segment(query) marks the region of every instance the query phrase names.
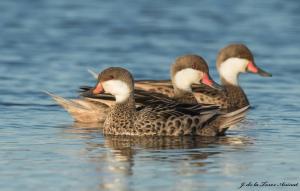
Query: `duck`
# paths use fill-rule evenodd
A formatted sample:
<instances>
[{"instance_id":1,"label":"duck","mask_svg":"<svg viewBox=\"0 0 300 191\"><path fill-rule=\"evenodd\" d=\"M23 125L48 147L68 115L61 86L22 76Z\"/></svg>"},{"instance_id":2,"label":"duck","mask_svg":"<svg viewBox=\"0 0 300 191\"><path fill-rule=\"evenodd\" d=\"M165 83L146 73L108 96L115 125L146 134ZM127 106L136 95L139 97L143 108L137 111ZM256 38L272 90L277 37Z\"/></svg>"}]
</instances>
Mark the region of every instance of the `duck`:
<instances>
[{"instance_id":1,"label":"duck","mask_svg":"<svg viewBox=\"0 0 300 191\"><path fill-rule=\"evenodd\" d=\"M149 92L161 93L182 103L190 103L195 104L199 103L193 91L193 87L203 86L209 89L213 89L217 92L223 90L223 87L221 86L213 80L210 75L208 65L204 58L198 55L187 55L181 56L176 59L174 64L172 64L170 68L170 72L171 80L140 80L135 82L135 88L138 90L151 91Z\"/></svg>"},{"instance_id":2,"label":"duck","mask_svg":"<svg viewBox=\"0 0 300 191\"><path fill-rule=\"evenodd\" d=\"M148 102L148 103L152 100L148 96L145 100L145 94L142 92L146 90L152 92L152 94L157 93L155 99L162 98L159 94L163 93L177 102L184 103L197 104L197 101L192 93L192 89L191 88L192 84L203 84L210 87L217 89L221 89L222 87L214 81L212 79L209 73L209 70L206 62L201 56L191 55L191 61L178 62L172 67L173 79L172 77L174 85L165 83L163 86L157 86L163 84L156 84L157 89L151 89L139 88L139 81L135 84L135 88L136 106L139 107ZM49 92L45 92L51 97L62 107L71 115L75 122L84 123L101 123L105 120L108 109L115 103L115 99L112 95L108 94L95 95L92 97L84 97L85 92L89 92L93 87L87 86L81 86L81 97L77 99L67 99ZM151 81L154 83L156 81Z\"/></svg>"},{"instance_id":3,"label":"duck","mask_svg":"<svg viewBox=\"0 0 300 191\"><path fill-rule=\"evenodd\" d=\"M203 108L200 104L182 104L166 97L163 99L157 99L157 101L150 104L144 104L143 107L136 108L136 105L134 93L134 79L129 71L120 67L111 67L104 70L99 74L97 84L88 92L92 95L98 95L102 93L109 93L115 97L115 104L110 108L103 125L103 134L108 135L133 136L185 136L189 135L206 136L213 136L224 135L225 131L231 126L239 122L244 118L247 107L241 109L230 113L225 114L219 111L215 106ZM150 92L144 96L149 95L151 99L155 99ZM88 97L89 93L84 95Z\"/></svg>"},{"instance_id":4,"label":"duck","mask_svg":"<svg viewBox=\"0 0 300 191\"><path fill-rule=\"evenodd\" d=\"M141 80L135 81L134 86L135 91L134 92L137 99L141 92L146 91L153 93L165 95L181 103L194 104L199 103L193 93L192 88L193 84L204 86L219 91L224 88L218 84L212 79L210 75L208 66L204 58L198 55L188 55L177 58L176 62L171 66L171 80ZM83 92L88 91L93 87L87 86L81 86L80 88ZM101 94L98 98L103 96ZM96 75L94 72L91 74Z\"/></svg>"},{"instance_id":5,"label":"duck","mask_svg":"<svg viewBox=\"0 0 300 191\"><path fill-rule=\"evenodd\" d=\"M247 46L243 44L230 44L220 50L217 56L216 66L221 79L222 90L201 85L196 84L192 86L193 98L189 99L196 99L198 103L205 104L212 104L220 106L223 110L228 112L236 110L246 106L250 105L249 101L243 89L239 84L239 75L242 73L253 73L265 77L270 77L273 75L258 67L255 63L253 54ZM157 92L161 93L173 98L177 91L172 91L172 86L174 86L174 80L140 80L135 83L136 87L143 90ZM177 58L171 69L171 79L176 79L176 70L173 68L177 65L187 65L187 63L201 63L204 65L203 61L198 57L194 55L185 55Z\"/></svg>"}]
</instances>

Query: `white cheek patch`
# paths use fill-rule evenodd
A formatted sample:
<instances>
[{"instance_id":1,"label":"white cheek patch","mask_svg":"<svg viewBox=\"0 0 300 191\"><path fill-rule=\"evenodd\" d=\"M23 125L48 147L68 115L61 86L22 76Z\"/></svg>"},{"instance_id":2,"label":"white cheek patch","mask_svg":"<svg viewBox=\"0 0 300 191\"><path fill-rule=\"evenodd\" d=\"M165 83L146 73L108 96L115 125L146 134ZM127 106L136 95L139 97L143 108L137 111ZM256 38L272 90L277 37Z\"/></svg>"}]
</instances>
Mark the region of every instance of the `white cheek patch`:
<instances>
[{"instance_id":1,"label":"white cheek patch","mask_svg":"<svg viewBox=\"0 0 300 191\"><path fill-rule=\"evenodd\" d=\"M192 91L191 86L194 83L199 83L200 80L202 76L202 73L199 71L189 68L185 69L184 69L176 73L174 78L175 86L179 89L191 92Z\"/></svg>"},{"instance_id":2,"label":"white cheek patch","mask_svg":"<svg viewBox=\"0 0 300 191\"><path fill-rule=\"evenodd\" d=\"M124 82L120 80L109 80L107 81L102 83L104 88L105 92L109 93L115 96L116 98L116 102L119 103L120 103L126 100L130 95L130 90L127 84Z\"/></svg>"},{"instance_id":3,"label":"white cheek patch","mask_svg":"<svg viewBox=\"0 0 300 191\"><path fill-rule=\"evenodd\" d=\"M247 59L237 58L230 58L228 59L222 63L219 69L220 75L228 82L234 85L238 85L238 75L241 73L246 72L246 68L249 61Z\"/></svg>"}]
</instances>

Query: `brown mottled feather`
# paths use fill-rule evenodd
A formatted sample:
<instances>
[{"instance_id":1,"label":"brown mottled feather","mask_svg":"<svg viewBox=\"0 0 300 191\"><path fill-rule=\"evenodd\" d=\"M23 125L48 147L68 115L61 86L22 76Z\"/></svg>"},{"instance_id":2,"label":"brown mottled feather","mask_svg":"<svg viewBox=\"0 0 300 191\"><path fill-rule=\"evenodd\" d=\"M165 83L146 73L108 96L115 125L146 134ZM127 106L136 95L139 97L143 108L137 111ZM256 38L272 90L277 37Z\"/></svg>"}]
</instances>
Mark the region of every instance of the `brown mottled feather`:
<instances>
[{"instance_id":1,"label":"brown mottled feather","mask_svg":"<svg viewBox=\"0 0 300 191\"><path fill-rule=\"evenodd\" d=\"M228 126L236 123L243 119L245 114L243 110L238 118L226 117L226 115L221 114L214 108L206 108L206 111L202 113L195 113L191 114L191 111L186 108L182 110L177 105L155 104L147 105L142 109L138 111L134 111L130 100L129 103L118 105L114 107L108 116L105 123L104 132L106 134L121 135L150 136L148 135L171 136L191 135L212 136L216 136L224 133L228 127ZM131 112L129 108L132 108Z\"/></svg>"},{"instance_id":2,"label":"brown mottled feather","mask_svg":"<svg viewBox=\"0 0 300 191\"><path fill-rule=\"evenodd\" d=\"M199 84L201 85L195 84L192 87L193 95L183 96L177 101L194 103L194 97L198 103L205 104L211 104L220 106L223 110L232 111L243 107L249 105L249 102L246 95L241 87L237 86L229 85L224 85L224 90L222 91L214 89L205 85ZM137 81L135 85L138 89L153 92L160 93L166 95L171 98L174 98L174 90L172 95L159 90L165 89L165 88L170 90L172 85L170 80L168 84L166 80L164 84L160 82L151 81L151 83L145 85L141 83L141 84Z\"/></svg>"},{"instance_id":3,"label":"brown mottled feather","mask_svg":"<svg viewBox=\"0 0 300 191\"><path fill-rule=\"evenodd\" d=\"M131 89L129 96L126 101L116 103L111 109L105 121L103 131L105 134L120 135L125 135L146 136L150 135L167 136L197 135L208 136L216 136L225 132L229 125L234 124L242 119L245 114L245 110L241 110L226 114L221 114L215 106L201 106L198 104L191 104L179 103L174 100L170 99L159 94L140 93L149 103L145 102L141 109L137 110L136 107L135 97L137 97L133 92L133 79L130 73L126 70L122 68L110 68L103 71L99 76L99 84L103 81L113 74L114 74L114 79L121 80L124 82L129 83L128 87ZM121 76L117 74L122 74Z\"/></svg>"},{"instance_id":4,"label":"brown mottled feather","mask_svg":"<svg viewBox=\"0 0 300 191\"><path fill-rule=\"evenodd\" d=\"M174 90L172 84L171 85L170 81L164 81L162 84L162 81L153 81L155 80L150 81L148 80L147 82L143 81L136 81L135 84L135 89L140 90L138 89L143 90L151 92L160 93L168 96L169 97L174 97Z\"/></svg>"}]
</instances>

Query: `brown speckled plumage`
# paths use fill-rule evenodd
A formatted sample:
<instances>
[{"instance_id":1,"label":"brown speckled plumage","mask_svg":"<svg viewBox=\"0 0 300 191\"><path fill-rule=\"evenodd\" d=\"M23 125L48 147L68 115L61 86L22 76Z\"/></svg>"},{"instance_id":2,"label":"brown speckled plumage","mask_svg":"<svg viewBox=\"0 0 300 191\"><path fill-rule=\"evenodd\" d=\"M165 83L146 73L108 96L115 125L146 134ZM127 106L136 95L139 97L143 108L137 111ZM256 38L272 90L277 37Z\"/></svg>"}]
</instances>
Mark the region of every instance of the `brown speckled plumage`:
<instances>
[{"instance_id":1,"label":"brown speckled plumage","mask_svg":"<svg viewBox=\"0 0 300 191\"><path fill-rule=\"evenodd\" d=\"M165 80L161 81L156 81L143 80L139 81L135 81L135 88L137 89L141 89L147 91L164 94L165 95L171 98L173 98L179 102L184 103L196 104L197 103L197 99L195 97L192 92L188 92L180 89L176 87L175 83L170 81ZM209 70L205 60L201 57L197 55L186 55L184 56L178 57L175 62L171 67L171 79L173 79L177 72L181 71L181 70L189 68L197 70L207 74L209 74Z\"/></svg>"},{"instance_id":2,"label":"brown speckled plumage","mask_svg":"<svg viewBox=\"0 0 300 191\"><path fill-rule=\"evenodd\" d=\"M221 83L224 87L224 91L217 91L211 88L202 86L196 86L193 90L195 96L199 103L218 104L221 108L230 112L235 110L249 105L248 99L245 93L242 88L238 85L234 85L227 82L221 75ZM242 44L230 44L219 51L216 64L218 71L220 72L219 70L223 62L230 58L240 58L245 59L251 61L255 65L254 58L252 52L248 48L248 47ZM262 76L266 76L265 74Z\"/></svg>"},{"instance_id":3,"label":"brown speckled plumage","mask_svg":"<svg viewBox=\"0 0 300 191\"><path fill-rule=\"evenodd\" d=\"M103 71L99 76L99 84L111 79L107 77L113 73L122 75L121 77L117 75L112 75L114 80L121 80L125 82L131 90L129 97L123 102L114 104L111 109L105 121L103 131L105 134L118 135L128 135L143 136L147 135L172 136L191 135L214 136L223 134L229 126L241 120L244 116L244 109L235 113L231 113L230 117L226 114L220 114L218 110L215 106L209 107L203 107L197 104L195 105L190 105L178 103L173 100L166 98L156 98L155 95L143 93L144 96L149 96L150 101L152 98L151 104L144 103L142 107L137 109L135 105L135 100L133 92L133 78L126 69L113 67Z\"/></svg>"},{"instance_id":4,"label":"brown speckled plumage","mask_svg":"<svg viewBox=\"0 0 300 191\"><path fill-rule=\"evenodd\" d=\"M189 92L185 92L173 87L171 80L161 80L157 81L153 80L142 80L134 82L136 90L142 90L159 93L163 94L182 103L193 103L212 104L220 106L223 109L229 112L243 107L249 105L249 102L246 95L241 87L228 83L225 79L221 78L221 80L224 90L220 91L204 85L192 85L193 94ZM110 100L91 100L83 99L67 100L53 94L51 96L63 107L67 110L76 121L87 123L99 122L103 122L106 117L108 108L112 104ZM217 59L217 69L227 59L233 57L244 58L254 62L253 56L250 50L245 45L239 44L232 44L222 49L219 53ZM204 59L196 55L186 55L177 58L172 68L171 73L172 77L179 70L183 68L192 68L208 72L208 68ZM99 103L99 101L103 101L103 103ZM265 74L262 76L269 76Z\"/></svg>"},{"instance_id":5,"label":"brown speckled plumage","mask_svg":"<svg viewBox=\"0 0 300 191\"><path fill-rule=\"evenodd\" d=\"M138 80L136 81L135 82L135 88L139 90L143 90L151 92L160 93L165 95L169 97L174 97L174 92L173 85L172 85L170 80L166 81L165 80L162 84L160 80L154 81L156 80Z\"/></svg>"},{"instance_id":6,"label":"brown speckled plumage","mask_svg":"<svg viewBox=\"0 0 300 191\"><path fill-rule=\"evenodd\" d=\"M193 96L186 97L182 98L184 101L189 100L193 103L196 99L198 103L205 104L212 104L220 106L224 110L228 112L236 110L249 105L249 102L245 93L240 86L231 84L221 77L222 87L223 85L224 90L220 91L204 85L200 84L201 85L196 84L192 86ZM246 59L252 62L256 67L253 56L251 52L245 45L241 44L231 44L220 50L220 51L217 57L217 68L219 69L222 63L229 58L233 57ZM161 93L167 96L172 97L181 97L180 93L176 96L176 91L173 90L172 82L164 80L163 82L157 81L138 81L134 84L138 89L142 89L146 91L152 91L157 93ZM188 66L185 62L193 63L195 65L208 65L200 59L192 55L184 55L175 61L184 66ZM271 76L271 75L263 71L262 76ZM172 70L171 75L174 76L174 72ZM168 90L168 93L165 91ZM257 69L261 70L260 68Z\"/></svg>"},{"instance_id":7,"label":"brown speckled plumage","mask_svg":"<svg viewBox=\"0 0 300 191\"><path fill-rule=\"evenodd\" d=\"M219 106L223 109L227 111L233 111L235 110L246 106L249 105L249 102L246 95L241 87L229 84L225 84L227 85L223 85L224 89L224 91L217 91L213 89L206 87L200 87L200 86L193 88L194 95L199 103L214 104L218 105Z\"/></svg>"},{"instance_id":8,"label":"brown speckled plumage","mask_svg":"<svg viewBox=\"0 0 300 191\"><path fill-rule=\"evenodd\" d=\"M169 81L169 85L158 85L153 82L151 84L147 84L143 82L137 82L136 86L140 89L147 91L163 94L171 98L176 98L178 101L186 103L195 103L195 102L203 104L211 104L220 106L223 109L229 111L233 111L237 109L241 108L249 104L247 97L243 90L240 86L236 86L229 84L223 84L224 91L216 90L204 85L193 85L192 88L193 94L179 95L175 96L174 91L171 84L171 81ZM165 89L167 89L169 93L166 93ZM164 91L159 91L163 89Z\"/></svg>"}]
</instances>

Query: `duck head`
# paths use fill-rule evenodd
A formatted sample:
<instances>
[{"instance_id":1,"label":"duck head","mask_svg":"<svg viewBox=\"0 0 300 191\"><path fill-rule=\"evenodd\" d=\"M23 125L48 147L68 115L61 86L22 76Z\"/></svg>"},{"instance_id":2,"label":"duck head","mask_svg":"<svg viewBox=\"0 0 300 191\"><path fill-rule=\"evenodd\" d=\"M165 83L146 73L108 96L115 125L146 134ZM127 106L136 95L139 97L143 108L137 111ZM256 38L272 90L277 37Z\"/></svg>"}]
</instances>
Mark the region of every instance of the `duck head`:
<instances>
[{"instance_id":1,"label":"duck head","mask_svg":"<svg viewBox=\"0 0 300 191\"><path fill-rule=\"evenodd\" d=\"M215 82L214 82L210 76L208 67L206 61L201 57L197 55L186 55L180 57L176 59L175 63L171 66L171 77L174 88L182 90L182 91L191 92L192 90L191 88L192 84L204 84L213 88L221 90L223 88Z\"/></svg>"},{"instance_id":2,"label":"duck head","mask_svg":"<svg viewBox=\"0 0 300 191\"><path fill-rule=\"evenodd\" d=\"M116 103L121 103L125 101L129 98L130 95L132 95L134 88L133 82L133 78L129 71L123 68L117 67L111 67L104 70L100 73L98 77L98 81L95 87L93 88L92 93L95 94L104 93L109 93L116 97Z\"/></svg>"},{"instance_id":3,"label":"duck head","mask_svg":"<svg viewBox=\"0 0 300 191\"><path fill-rule=\"evenodd\" d=\"M245 45L241 44L231 44L221 49L217 57L217 68L219 72L223 82L225 81L233 85L238 85L238 77L240 73L252 73L260 75L265 77L269 77L273 75L263 70L256 65L254 59L252 52Z\"/></svg>"}]
</instances>

